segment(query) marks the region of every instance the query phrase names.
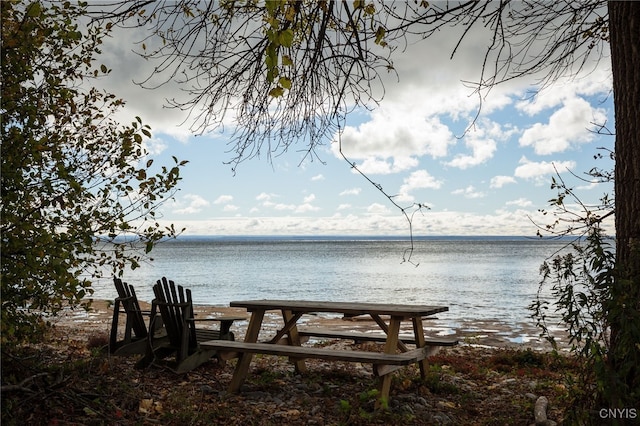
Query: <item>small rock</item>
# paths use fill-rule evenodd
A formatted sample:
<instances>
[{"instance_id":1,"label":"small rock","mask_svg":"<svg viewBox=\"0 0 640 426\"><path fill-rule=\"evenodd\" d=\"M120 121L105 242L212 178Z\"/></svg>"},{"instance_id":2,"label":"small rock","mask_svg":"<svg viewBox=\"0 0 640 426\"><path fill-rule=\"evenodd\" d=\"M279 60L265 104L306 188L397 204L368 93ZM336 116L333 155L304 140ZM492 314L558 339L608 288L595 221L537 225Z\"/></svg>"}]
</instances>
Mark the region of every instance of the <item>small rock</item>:
<instances>
[{"instance_id":1,"label":"small rock","mask_svg":"<svg viewBox=\"0 0 640 426\"><path fill-rule=\"evenodd\" d=\"M401 407L402 412L410 414L414 414L414 409L408 404L406 404Z\"/></svg>"},{"instance_id":2,"label":"small rock","mask_svg":"<svg viewBox=\"0 0 640 426\"><path fill-rule=\"evenodd\" d=\"M250 400L267 400L271 399L271 395L269 393L262 391L249 391L244 394L244 397Z\"/></svg>"},{"instance_id":3,"label":"small rock","mask_svg":"<svg viewBox=\"0 0 640 426\"><path fill-rule=\"evenodd\" d=\"M536 400L537 398L537 396L535 394L531 393L527 393L526 392L525 397L532 400Z\"/></svg>"},{"instance_id":4,"label":"small rock","mask_svg":"<svg viewBox=\"0 0 640 426\"><path fill-rule=\"evenodd\" d=\"M547 420L547 412L546 414L548 404L548 400L545 396L540 396L536 401L534 409L534 417L536 425L544 425Z\"/></svg>"},{"instance_id":5,"label":"small rock","mask_svg":"<svg viewBox=\"0 0 640 426\"><path fill-rule=\"evenodd\" d=\"M200 387L201 392L205 394L211 394L216 393L215 390L209 385L205 384Z\"/></svg>"},{"instance_id":6,"label":"small rock","mask_svg":"<svg viewBox=\"0 0 640 426\"><path fill-rule=\"evenodd\" d=\"M451 409L456 408L456 404L452 402L448 401L438 401L437 406L442 409L443 408L447 408Z\"/></svg>"},{"instance_id":7,"label":"small rock","mask_svg":"<svg viewBox=\"0 0 640 426\"><path fill-rule=\"evenodd\" d=\"M438 424L443 425L447 425L452 423L452 421L446 414L442 413L438 413L434 415L433 415L432 419Z\"/></svg>"}]
</instances>

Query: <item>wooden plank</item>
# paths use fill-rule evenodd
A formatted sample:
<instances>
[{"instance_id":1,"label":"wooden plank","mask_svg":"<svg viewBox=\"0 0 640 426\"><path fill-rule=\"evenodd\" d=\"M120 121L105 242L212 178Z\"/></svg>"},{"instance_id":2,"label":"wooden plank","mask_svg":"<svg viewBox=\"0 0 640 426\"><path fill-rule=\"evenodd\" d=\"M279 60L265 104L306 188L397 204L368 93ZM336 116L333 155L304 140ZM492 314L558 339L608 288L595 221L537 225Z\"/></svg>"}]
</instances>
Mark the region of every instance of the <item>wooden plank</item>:
<instances>
[{"instance_id":1,"label":"wooden plank","mask_svg":"<svg viewBox=\"0 0 640 426\"><path fill-rule=\"evenodd\" d=\"M391 316L389 326L385 331L387 335L387 339L384 346L384 354L391 354L396 351L398 344L398 339L401 323L403 318L400 316ZM379 384L379 395L375 405L378 410L383 404L388 402L392 376L390 375L383 375ZM372 317L376 318L373 314Z\"/></svg>"},{"instance_id":2,"label":"wooden plank","mask_svg":"<svg viewBox=\"0 0 640 426\"><path fill-rule=\"evenodd\" d=\"M286 310L282 311L283 317L284 322L285 320L285 326L284 330L288 329L287 333L288 335L288 341L289 345L299 347L301 346L300 336L299 336L296 324L297 320L299 319L298 314L294 314L293 312ZM298 373L305 373L307 370L304 360L299 359L294 361L295 367L295 371ZM289 323L292 326L288 326Z\"/></svg>"},{"instance_id":3,"label":"wooden plank","mask_svg":"<svg viewBox=\"0 0 640 426\"><path fill-rule=\"evenodd\" d=\"M298 346L281 345L266 343L254 343L217 340L202 342L201 346L213 349L219 352L237 352L251 354L261 354L290 357L295 358L313 358L338 361L354 362L378 364L407 365L418 362L426 356L426 352L424 348L397 354L361 351L341 350L322 348Z\"/></svg>"},{"instance_id":4,"label":"wooden plank","mask_svg":"<svg viewBox=\"0 0 640 426\"><path fill-rule=\"evenodd\" d=\"M318 328L306 328L298 330L299 335L303 336L333 339L353 340L355 342L378 342L382 343L386 341L387 335L376 333L367 333L348 331L333 330ZM454 346L458 344L458 339L452 338L424 337L424 345L429 346ZM416 344L416 339L408 335L400 335L398 339L407 344Z\"/></svg>"},{"instance_id":5,"label":"wooden plank","mask_svg":"<svg viewBox=\"0 0 640 426\"><path fill-rule=\"evenodd\" d=\"M392 338L397 342L396 344L398 348L403 352L409 351L408 350L407 346L399 339L399 335L400 323L403 319L401 317L392 317L390 321L390 325L393 322L394 318L398 319L398 330ZM379 315L371 314L371 316L388 337L384 344L386 344L391 336L389 336L389 327ZM389 351L384 350L388 353Z\"/></svg>"},{"instance_id":6,"label":"wooden plank","mask_svg":"<svg viewBox=\"0 0 640 426\"><path fill-rule=\"evenodd\" d=\"M219 330L205 329L196 329L196 332L197 340L200 341L216 340L221 338L221 333Z\"/></svg>"},{"instance_id":7,"label":"wooden plank","mask_svg":"<svg viewBox=\"0 0 640 426\"><path fill-rule=\"evenodd\" d=\"M248 374L249 368L252 358L252 354L240 352L238 358L232 379L228 391L234 393L239 391ZM245 335L245 342L256 342L261 328L265 312L264 310L257 310L252 313ZM206 342L201 344L202 345L211 342ZM224 342L231 343L229 340Z\"/></svg>"},{"instance_id":8,"label":"wooden plank","mask_svg":"<svg viewBox=\"0 0 640 426\"><path fill-rule=\"evenodd\" d=\"M413 329L416 340L416 345L419 347L425 347L426 343L424 334L424 330L421 317L414 317L412 320ZM419 365L421 376L425 380L428 370L428 362L426 358L419 363Z\"/></svg>"},{"instance_id":9,"label":"wooden plank","mask_svg":"<svg viewBox=\"0 0 640 426\"><path fill-rule=\"evenodd\" d=\"M424 316L428 316L443 312L448 311L448 307L444 306L420 305L389 304L371 303L345 302L317 301L292 300L251 300L247 301L232 301L229 306L244 308L251 312L255 310L289 310L293 312L321 312L342 313L348 315L356 315L369 314L399 316L409 318L417 315Z\"/></svg>"},{"instance_id":10,"label":"wooden plank","mask_svg":"<svg viewBox=\"0 0 640 426\"><path fill-rule=\"evenodd\" d=\"M272 337L271 343L278 341L286 335L290 335L290 330L295 327L297 322L303 314L301 313L294 313L290 311L284 310L282 312L284 323L285 323L283 328L277 332L276 336Z\"/></svg>"}]
</instances>

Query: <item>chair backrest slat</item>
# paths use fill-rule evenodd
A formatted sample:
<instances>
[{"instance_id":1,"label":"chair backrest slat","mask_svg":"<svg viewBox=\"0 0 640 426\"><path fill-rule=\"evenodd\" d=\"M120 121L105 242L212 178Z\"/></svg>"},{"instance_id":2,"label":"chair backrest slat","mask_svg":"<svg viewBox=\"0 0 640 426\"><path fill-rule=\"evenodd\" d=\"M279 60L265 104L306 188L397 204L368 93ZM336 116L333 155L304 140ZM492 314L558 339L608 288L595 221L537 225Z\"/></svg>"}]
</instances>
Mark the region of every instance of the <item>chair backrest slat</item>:
<instances>
[{"instance_id":1,"label":"chair backrest slat","mask_svg":"<svg viewBox=\"0 0 640 426\"><path fill-rule=\"evenodd\" d=\"M133 286L123 282L120 278L114 277L114 285L117 291L119 300L126 314L132 328L135 334L138 338L145 338L147 335L147 329L138 300Z\"/></svg>"},{"instance_id":2,"label":"chair backrest slat","mask_svg":"<svg viewBox=\"0 0 640 426\"><path fill-rule=\"evenodd\" d=\"M185 289L180 285L176 286L174 282L164 277L154 285L154 293L156 297L156 302L166 328L169 339L172 345L181 346L183 330L188 329L188 344L189 348L195 348L197 345L195 324L191 319L193 315L193 309L191 299L191 292L187 289L185 294ZM187 326L185 328L185 321Z\"/></svg>"},{"instance_id":3,"label":"chair backrest slat","mask_svg":"<svg viewBox=\"0 0 640 426\"><path fill-rule=\"evenodd\" d=\"M193 346L197 345L197 339L195 323L194 321L189 321L189 331L190 335L189 337L190 341L190 345ZM189 308L188 314L190 318L195 317L195 314L193 310L192 297L190 289L186 289L186 297L185 301Z\"/></svg>"},{"instance_id":4,"label":"chair backrest slat","mask_svg":"<svg viewBox=\"0 0 640 426\"><path fill-rule=\"evenodd\" d=\"M173 346L179 343L175 341L179 335L178 326L174 316L173 311L169 304L171 300L167 300L168 286L167 280L164 276L162 280L158 280L157 284L153 287L155 298L154 302L159 311L170 341Z\"/></svg>"}]
</instances>

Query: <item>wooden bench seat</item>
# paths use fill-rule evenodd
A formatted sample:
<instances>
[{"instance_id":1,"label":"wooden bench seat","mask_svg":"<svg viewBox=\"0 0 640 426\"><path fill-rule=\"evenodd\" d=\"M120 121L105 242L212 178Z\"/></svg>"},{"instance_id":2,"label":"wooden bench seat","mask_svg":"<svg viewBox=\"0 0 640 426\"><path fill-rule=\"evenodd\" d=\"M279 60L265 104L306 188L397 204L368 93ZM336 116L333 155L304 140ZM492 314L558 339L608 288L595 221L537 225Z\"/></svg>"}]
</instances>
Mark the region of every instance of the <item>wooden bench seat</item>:
<instances>
[{"instance_id":1,"label":"wooden bench seat","mask_svg":"<svg viewBox=\"0 0 640 426\"><path fill-rule=\"evenodd\" d=\"M377 352L342 350L323 348L264 343L252 343L232 341L213 340L201 343L203 347L216 350L219 354L228 353L242 353L263 354L290 357L296 359L313 358L337 361L368 363L377 365L404 366L418 362L428 356L428 348L420 348L397 354L389 354ZM376 368L376 373L380 376L397 368L386 369Z\"/></svg>"},{"instance_id":2,"label":"wooden bench seat","mask_svg":"<svg viewBox=\"0 0 640 426\"><path fill-rule=\"evenodd\" d=\"M352 340L356 343L365 342L377 342L384 343L388 339L386 335L378 333L367 333L348 331L342 331L315 328L311 329L299 329L297 333L301 336L334 339ZM454 346L458 344L458 339L454 338L429 337L425 337L425 344L428 346ZM414 336L404 336L400 335L399 339L406 344L416 344Z\"/></svg>"}]
</instances>

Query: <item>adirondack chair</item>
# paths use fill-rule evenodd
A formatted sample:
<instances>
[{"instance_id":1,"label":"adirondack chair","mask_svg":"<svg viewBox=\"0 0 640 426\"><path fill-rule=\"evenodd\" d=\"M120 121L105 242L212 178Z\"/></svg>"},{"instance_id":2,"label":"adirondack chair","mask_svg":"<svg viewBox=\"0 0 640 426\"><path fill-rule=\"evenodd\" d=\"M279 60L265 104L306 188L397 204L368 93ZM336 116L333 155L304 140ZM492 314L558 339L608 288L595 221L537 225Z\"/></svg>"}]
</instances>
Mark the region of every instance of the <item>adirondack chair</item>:
<instances>
[{"instance_id":1,"label":"adirondack chair","mask_svg":"<svg viewBox=\"0 0 640 426\"><path fill-rule=\"evenodd\" d=\"M109 343L109 352L115 355L145 354L146 348L146 344L149 332L143 315L150 316L150 311L142 311L133 286L123 282L120 278L114 277L114 284L117 290L118 296L115 300ZM126 315L124 326L124 338L118 341L120 314ZM156 338L160 339L163 334L161 331L162 325L162 321L156 321L153 331Z\"/></svg>"},{"instance_id":2,"label":"adirondack chair","mask_svg":"<svg viewBox=\"0 0 640 426\"><path fill-rule=\"evenodd\" d=\"M234 340L234 334L229 330L234 320L247 319L244 317L230 316L196 319L194 316L191 291L163 277L153 288L155 297L152 303L150 327L159 319L163 321L168 337L167 341L159 342L151 336L147 340L148 344L145 355L137 364L137 368L144 368L152 364L164 364L176 373L185 373L197 367L216 355L216 351L199 347L199 342L221 339L228 340ZM216 321L221 323L219 330L197 328L195 323L202 321ZM164 362L164 358L171 357L168 362Z\"/></svg>"}]
</instances>

